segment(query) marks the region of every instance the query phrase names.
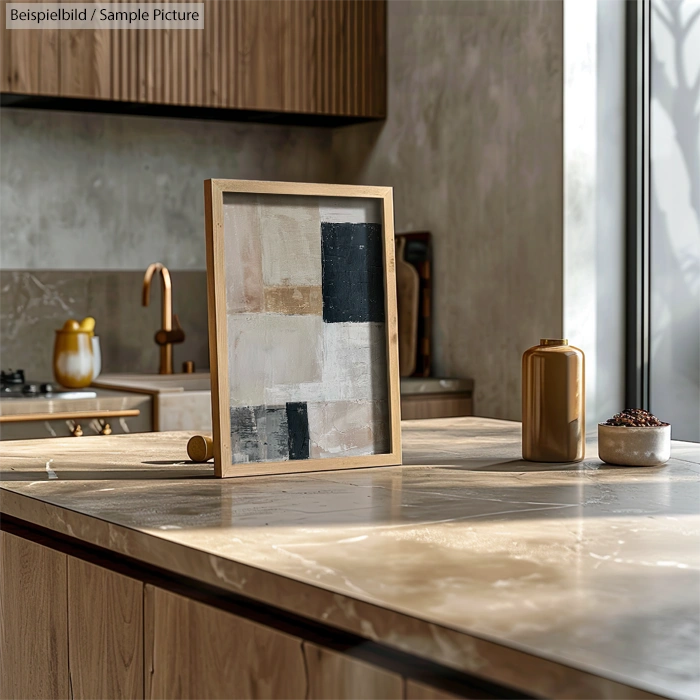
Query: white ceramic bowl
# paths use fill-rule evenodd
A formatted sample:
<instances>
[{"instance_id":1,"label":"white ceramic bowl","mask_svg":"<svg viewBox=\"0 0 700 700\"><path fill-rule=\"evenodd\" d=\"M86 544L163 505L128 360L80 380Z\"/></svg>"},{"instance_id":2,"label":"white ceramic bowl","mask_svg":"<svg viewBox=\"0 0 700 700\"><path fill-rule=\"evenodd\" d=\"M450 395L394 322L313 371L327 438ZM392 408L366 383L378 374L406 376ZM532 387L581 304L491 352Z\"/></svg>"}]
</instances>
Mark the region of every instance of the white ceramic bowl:
<instances>
[{"instance_id":1,"label":"white ceramic bowl","mask_svg":"<svg viewBox=\"0 0 700 700\"><path fill-rule=\"evenodd\" d=\"M598 451L600 459L609 464L623 466L657 466L665 464L670 457L671 445L671 425L643 427L611 426L600 423L598 427Z\"/></svg>"}]
</instances>

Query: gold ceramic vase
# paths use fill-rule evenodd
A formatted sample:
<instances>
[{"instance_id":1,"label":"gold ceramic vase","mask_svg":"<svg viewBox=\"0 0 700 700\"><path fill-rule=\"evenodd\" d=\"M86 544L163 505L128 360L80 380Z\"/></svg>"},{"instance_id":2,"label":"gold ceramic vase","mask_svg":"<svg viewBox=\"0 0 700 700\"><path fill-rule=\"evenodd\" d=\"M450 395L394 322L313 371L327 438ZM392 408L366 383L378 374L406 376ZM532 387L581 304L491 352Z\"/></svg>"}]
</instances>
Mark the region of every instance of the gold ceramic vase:
<instances>
[{"instance_id":1,"label":"gold ceramic vase","mask_svg":"<svg viewBox=\"0 0 700 700\"><path fill-rule=\"evenodd\" d=\"M568 341L564 339L542 339L539 345L528 349L522 357L522 455L525 460L547 462L579 462L585 457L585 364L584 353L579 349L568 345Z\"/></svg>"},{"instance_id":2,"label":"gold ceramic vase","mask_svg":"<svg viewBox=\"0 0 700 700\"><path fill-rule=\"evenodd\" d=\"M92 332L81 329L77 321L69 320L64 325L62 329L56 331L54 350L53 366L55 379L63 386L69 388L82 388L90 385L93 377L93 367Z\"/></svg>"}]
</instances>

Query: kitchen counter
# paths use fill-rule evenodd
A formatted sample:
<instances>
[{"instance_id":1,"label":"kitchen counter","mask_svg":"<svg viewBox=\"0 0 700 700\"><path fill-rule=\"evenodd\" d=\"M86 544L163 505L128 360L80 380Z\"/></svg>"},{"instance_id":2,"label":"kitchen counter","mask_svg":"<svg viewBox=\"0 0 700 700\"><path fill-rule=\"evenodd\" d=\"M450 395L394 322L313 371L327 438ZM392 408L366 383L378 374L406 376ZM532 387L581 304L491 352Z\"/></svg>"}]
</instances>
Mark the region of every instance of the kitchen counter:
<instances>
[{"instance_id":1,"label":"kitchen counter","mask_svg":"<svg viewBox=\"0 0 700 700\"><path fill-rule=\"evenodd\" d=\"M528 694L560 698L700 697L700 445L674 442L671 462L661 468L612 468L598 461L595 440L589 440L586 461L577 465L530 463L519 460L520 425L477 417L409 422L403 424L404 466L232 480L214 480L212 465L194 465L184 458L188 432L3 443L0 453L0 508L3 514L351 633Z\"/></svg>"}]
</instances>

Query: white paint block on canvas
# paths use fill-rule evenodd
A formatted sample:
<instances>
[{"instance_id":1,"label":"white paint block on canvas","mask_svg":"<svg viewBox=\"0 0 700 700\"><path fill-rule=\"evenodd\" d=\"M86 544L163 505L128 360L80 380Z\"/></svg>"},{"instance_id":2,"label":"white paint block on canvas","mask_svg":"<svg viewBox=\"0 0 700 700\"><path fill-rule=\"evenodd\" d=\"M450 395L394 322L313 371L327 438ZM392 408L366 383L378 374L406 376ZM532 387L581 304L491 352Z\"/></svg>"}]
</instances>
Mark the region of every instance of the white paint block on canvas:
<instances>
[{"instance_id":1,"label":"white paint block on canvas","mask_svg":"<svg viewBox=\"0 0 700 700\"><path fill-rule=\"evenodd\" d=\"M385 325L380 323L327 323L323 325L323 338L321 351L322 373L320 381L269 386L264 389L265 404L270 405L279 405L289 401L316 402L330 402L354 400L370 401L375 400L387 400L388 386L385 340Z\"/></svg>"},{"instance_id":2,"label":"white paint block on canvas","mask_svg":"<svg viewBox=\"0 0 700 700\"><path fill-rule=\"evenodd\" d=\"M256 194L224 194L223 212L224 216L224 244L226 276L226 301L227 313L263 311L264 290L262 268L262 255L260 225L260 209Z\"/></svg>"},{"instance_id":3,"label":"white paint block on canvas","mask_svg":"<svg viewBox=\"0 0 700 700\"><path fill-rule=\"evenodd\" d=\"M323 351L323 322L320 316L294 316L269 314L233 314L228 316L229 360L229 389L231 406L255 406L281 404L267 400L265 388L283 385L290 387L290 400L301 400L293 397L293 387L307 383L319 383L322 379Z\"/></svg>"},{"instance_id":4,"label":"white paint block on canvas","mask_svg":"<svg viewBox=\"0 0 700 700\"><path fill-rule=\"evenodd\" d=\"M333 395L326 400L386 400L388 390L385 323L333 323L325 324L323 337L324 349L324 357L322 382L325 386L333 387Z\"/></svg>"},{"instance_id":5,"label":"white paint block on canvas","mask_svg":"<svg viewBox=\"0 0 700 700\"><path fill-rule=\"evenodd\" d=\"M376 401L354 402L329 402L308 404L308 410L310 445L310 458L319 458L381 454L389 452L389 443L387 431L388 421L388 401Z\"/></svg>"},{"instance_id":6,"label":"white paint block on canvas","mask_svg":"<svg viewBox=\"0 0 700 700\"><path fill-rule=\"evenodd\" d=\"M382 202L378 199L366 199L335 197L321 197L320 202L320 221L327 223L367 223L382 224Z\"/></svg>"},{"instance_id":7,"label":"white paint block on canvas","mask_svg":"<svg viewBox=\"0 0 700 700\"><path fill-rule=\"evenodd\" d=\"M321 262L321 237L318 198L312 197L277 195L258 195L261 216L260 223L262 246L263 274L264 284L270 286L321 286L322 271Z\"/></svg>"}]
</instances>

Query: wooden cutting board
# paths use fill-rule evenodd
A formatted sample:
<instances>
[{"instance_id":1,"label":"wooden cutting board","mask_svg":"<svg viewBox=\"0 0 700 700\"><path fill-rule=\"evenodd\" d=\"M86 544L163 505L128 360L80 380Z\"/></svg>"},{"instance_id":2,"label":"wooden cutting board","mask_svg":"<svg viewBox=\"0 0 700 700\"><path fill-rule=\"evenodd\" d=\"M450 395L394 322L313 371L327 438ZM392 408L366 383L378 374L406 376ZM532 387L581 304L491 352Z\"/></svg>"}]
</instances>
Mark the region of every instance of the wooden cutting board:
<instances>
[{"instance_id":1,"label":"wooden cutting board","mask_svg":"<svg viewBox=\"0 0 700 700\"><path fill-rule=\"evenodd\" d=\"M397 299L399 342L399 361L400 377L410 376L415 371L417 350L420 278L416 269L410 264L406 262L404 257L406 241L404 237L396 238L396 265Z\"/></svg>"}]
</instances>

